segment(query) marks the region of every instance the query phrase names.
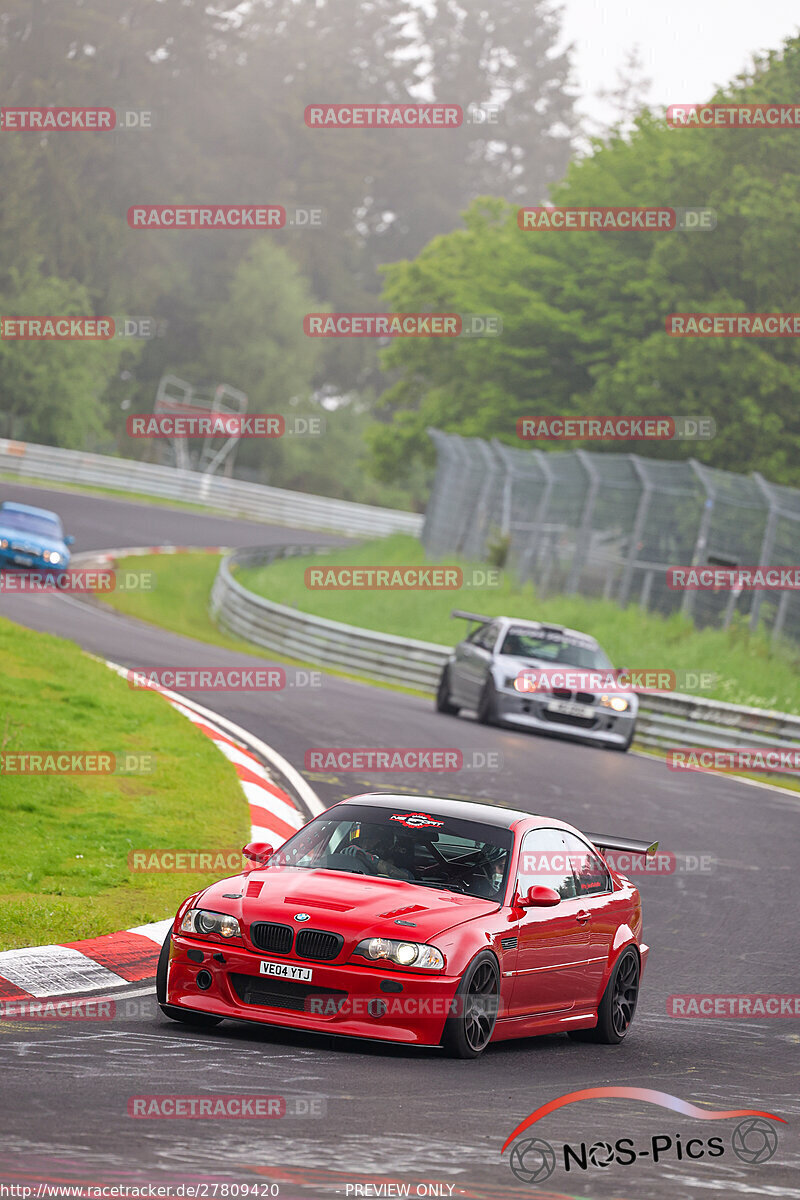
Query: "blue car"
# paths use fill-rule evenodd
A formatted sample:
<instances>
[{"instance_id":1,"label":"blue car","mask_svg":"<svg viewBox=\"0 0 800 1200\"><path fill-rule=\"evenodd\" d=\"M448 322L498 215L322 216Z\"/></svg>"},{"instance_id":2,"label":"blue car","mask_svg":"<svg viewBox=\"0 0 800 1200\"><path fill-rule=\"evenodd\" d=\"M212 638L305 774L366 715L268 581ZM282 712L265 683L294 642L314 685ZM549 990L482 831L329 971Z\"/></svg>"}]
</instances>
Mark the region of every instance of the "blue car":
<instances>
[{"instance_id":1,"label":"blue car","mask_svg":"<svg viewBox=\"0 0 800 1200\"><path fill-rule=\"evenodd\" d=\"M72 536L65 537L60 519L55 512L22 504L7 501L0 504L0 567L27 567L60 572L68 567L70 560L70 552L68 548L75 540Z\"/></svg>"}]
</instances>

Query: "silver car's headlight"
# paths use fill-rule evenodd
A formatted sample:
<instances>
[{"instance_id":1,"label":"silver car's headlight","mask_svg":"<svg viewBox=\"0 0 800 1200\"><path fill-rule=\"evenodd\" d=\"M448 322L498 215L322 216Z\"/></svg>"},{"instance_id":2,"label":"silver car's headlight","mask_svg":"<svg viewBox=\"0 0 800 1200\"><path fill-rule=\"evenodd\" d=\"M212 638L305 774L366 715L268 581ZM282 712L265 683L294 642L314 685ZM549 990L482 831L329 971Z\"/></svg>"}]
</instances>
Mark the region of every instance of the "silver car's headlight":
<instances>
[{"instance_id":1,"label":"silver car's headlight","mask_svg":"<svg viewBox=\"0 0 800 1200\"><path fill-rule=\"evenodd\" d=\"M602 695L599 699L599 704L612 709L617 712L622 712L627 711L630 706L629 701L623 697Z\"/></svg>"},{"instance_id":2,"label":"silver car's headlight","mask_svg":"<svg viewBox=\"0 0 800 1200\"><path fill-rule=\"evenodd\" d=\"M228 939L242 936L237 919L229 915L201 909L190 909L183 917L180 928L181 932L198 934L202 936L215 935Z\"/></svg>"},{"instance_id":3,"label":"silver car's headlight","mask_svg":"<svg viewBox=\"0 0 800 1200\"><path fill-rule=\"evenodd\" d=\"M60 562L62 557L60 553L56 551L51 552L45 551L43 556L45 560L50 562L56 564Z\"/></svg>"},{"instance_id":4,"label":"silver car's headlight","mask_svg":"<svg viewBox=\"0 0 800 1200\"><path fill-rule=\"evenodd\" d=\"M445 962L441 951L430 945L377 937L362 940L353 952L374 961L386 959L400 966L418 969L440 970L444 968Z\"/></svg>"}]
</instances>

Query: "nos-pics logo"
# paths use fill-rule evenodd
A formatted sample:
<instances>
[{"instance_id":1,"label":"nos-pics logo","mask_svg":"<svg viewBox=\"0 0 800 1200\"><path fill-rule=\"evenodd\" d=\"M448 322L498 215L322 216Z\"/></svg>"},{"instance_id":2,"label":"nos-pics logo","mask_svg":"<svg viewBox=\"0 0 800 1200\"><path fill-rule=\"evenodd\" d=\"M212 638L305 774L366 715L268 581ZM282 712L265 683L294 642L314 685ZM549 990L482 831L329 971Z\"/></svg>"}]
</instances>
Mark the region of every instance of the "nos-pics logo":
<instances>
[{"instance_id":1,"label":"nos-pics logo","mask_svg":"<svg viewBox=\"0 0 800 1200\"><path fill-rule=\"evenodd\" d=\"M669 1094L648 1089L629 1087L600 1087L569 1093L545 1104L520 1123L503 1145L502 1153L511 1147L509 1165L515 1176L524 1183L534 1185L548 1179L560 1164L565 1172L580 1172L617 1166L631 1167L641 1159L655 1163L685 1161L713 1160L731 1152L743 1163L758 1164L770 1161L777 1149L777 1131L772 1121L786 1123L782 1117L759 1110L706 1110ZM559 1150L539 1136L524 1136L536 1122L556 1110L580 1100L597 1098L619 1098L641 1100L702 1121L740 1119L730 1132L728 1144L724 1135L686 1138L685 1134L657 1134L638 1144L632 1137L563 1144Z\"/></svg>"}]
</instances>

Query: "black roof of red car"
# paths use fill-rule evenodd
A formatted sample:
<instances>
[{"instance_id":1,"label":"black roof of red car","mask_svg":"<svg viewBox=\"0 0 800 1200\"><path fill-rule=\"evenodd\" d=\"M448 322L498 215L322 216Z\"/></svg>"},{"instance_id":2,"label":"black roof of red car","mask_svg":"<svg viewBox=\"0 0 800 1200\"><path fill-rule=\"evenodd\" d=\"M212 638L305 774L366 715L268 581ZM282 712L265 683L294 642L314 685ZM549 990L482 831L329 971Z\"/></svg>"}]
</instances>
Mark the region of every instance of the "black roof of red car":
<instances>
[{"instance_id":1,"label":"black roof of red car","mask_svg":"<svg viewBox=\"0 0 800 1200\"><path fill-rule=\"evenodd\" d=\"M348 798L334 807L339 807L351 803L387 809L394 808L402 811L422 813L489 824L508 829L514 826L518 821L531 819L534 814L485 803L459 800L442 797L422 797L399 794L366 793Z\"/></svg>"}]
</instances>

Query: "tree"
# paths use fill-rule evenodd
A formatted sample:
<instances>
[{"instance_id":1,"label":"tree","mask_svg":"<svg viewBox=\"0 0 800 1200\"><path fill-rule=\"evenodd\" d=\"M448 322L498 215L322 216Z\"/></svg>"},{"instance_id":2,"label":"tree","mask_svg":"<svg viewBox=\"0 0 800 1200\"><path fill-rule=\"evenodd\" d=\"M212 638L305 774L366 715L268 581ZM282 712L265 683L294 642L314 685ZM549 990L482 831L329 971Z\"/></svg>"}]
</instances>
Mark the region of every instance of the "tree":
<instances>
[{"instance_id":1,"label":"tree","mask_svg":"<svg viewBox=\"0 0 800 1200\"><path fill-rule=\"evenodd\" d=\"M431 458L426 426L516 442L515 423L518 416L552 413L586 415L602 414L711 415L719 430L713 441L592 445L592 449L631 450L661 458L690 457L734 471L762 470L778 482L797 482L800 433L796 399L800 385L800 353L793 339L674 340L665 333L665 317L672 312L799 311L800 298L792 248L800 238L800 147L786 131L674 130L646 111L629 137L614 133L586 158L572 164L564 182L551 192L556 205L709 206L719 222L714 232L523 232L517 226L515 210L502 200L481 200L467 210L463 229L432 241L415 260L392 265L385 273L385 294L394 309L499 312L505 325L502 337L480 341L396 341L385 354L384 367L397 372L396 381L380 399L384 425L373 437L373 463L382 478L401 479L414 455ZM800 38L795 38L714 99L792 103L800 87Z\"/></svg>"}]
</instances>

